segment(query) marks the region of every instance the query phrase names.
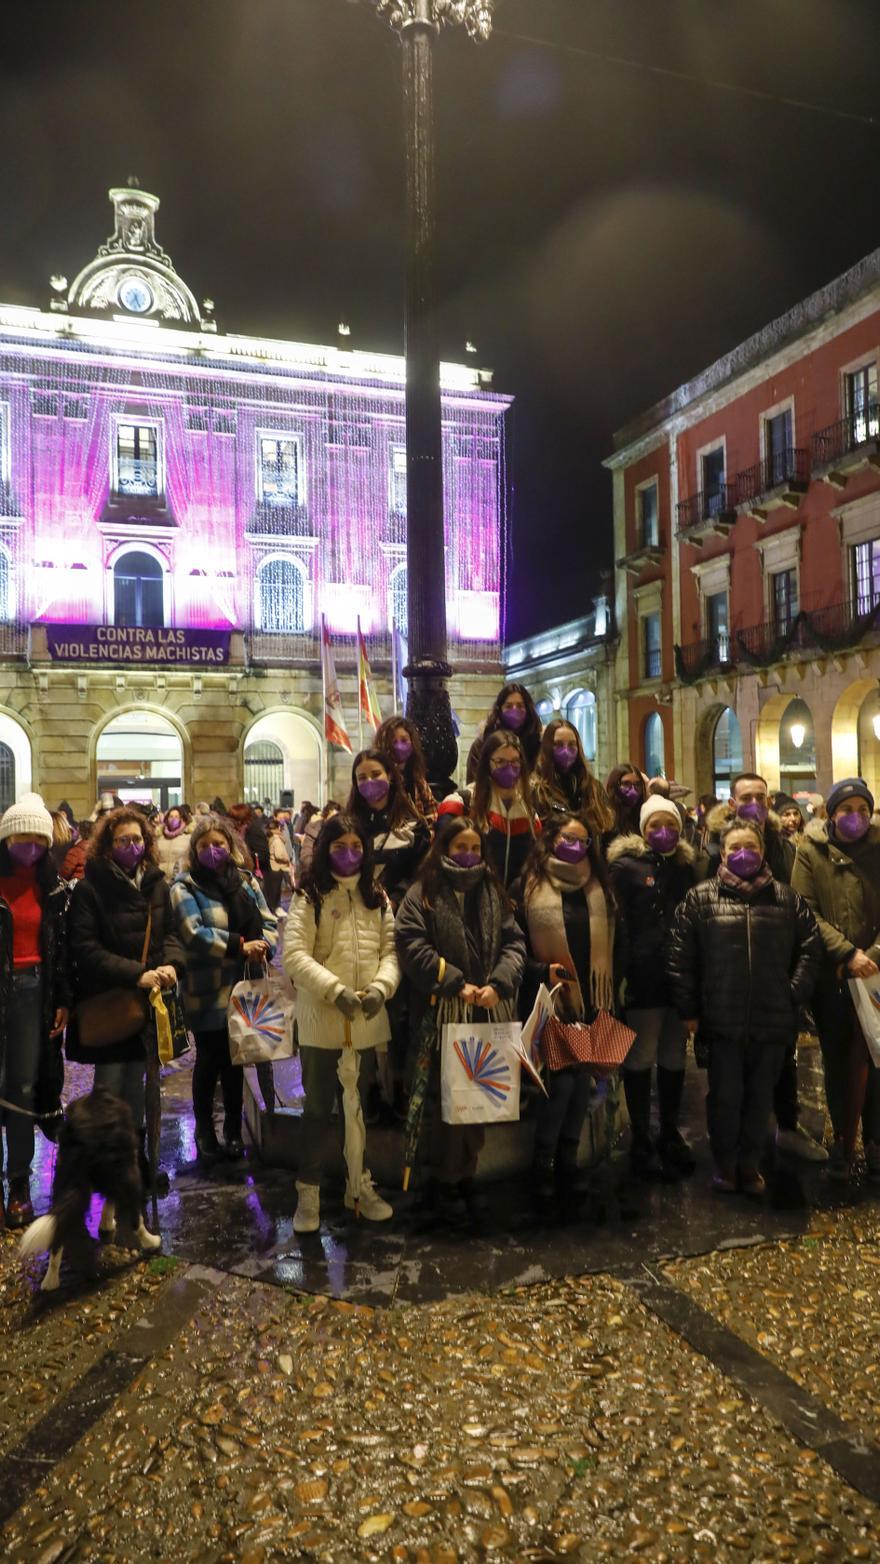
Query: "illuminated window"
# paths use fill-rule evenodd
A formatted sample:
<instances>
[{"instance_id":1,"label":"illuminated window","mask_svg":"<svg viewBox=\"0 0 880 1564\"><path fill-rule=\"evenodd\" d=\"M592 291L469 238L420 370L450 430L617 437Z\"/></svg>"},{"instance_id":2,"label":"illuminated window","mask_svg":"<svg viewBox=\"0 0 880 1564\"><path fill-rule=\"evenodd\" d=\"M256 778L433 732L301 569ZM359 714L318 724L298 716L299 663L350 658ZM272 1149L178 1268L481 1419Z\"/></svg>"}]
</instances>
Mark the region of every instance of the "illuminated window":
<instances>
[{"instance_id":1,"label":"illuminated window","mask_svg":"<svg viewBox=\"0 0 880 1564\"><path fill-rule=\"evenodd\" d=\"M554 709L552 700L545 698L536 703L536 710L542 724L546 725L552 718Z\"/></svg>"},{"instance_id":2,"label":"illuminated window","mask_svg":"<svg viewBox=\"0 0 880 1564\"><path fill-rule=\"evenodd\" d=\"M659 713L649 714L644 727L644 764L646 773L650 778L664 775L665 759L665 744L662 720Z\"/></svg>"},{"instance_id":3,"label":"illuminated window","mask_svg":"<svg viewBox=\"0 0 880 1564\"><path fill-rule=\"evenodd\" d=\"M290 506L300 504L302 500L302 466L300 441L298 437L261 436L259 442L259 498L266 505Z\"/></svg>"},{"instance_id":4,"label":"illuminated window","mask_svg":"<svg viewBox=\"0 0 880 1564\"><path fill-rule=\"evenodd\" d=\"M156 425L120 423L117 427L116 474L116 492L121 495L140 496L158 496L160 491L158 449L158 431Z\"/></svg>"},{"instance_id":5,"label":"illuminated window","mask_svg":"<svg viewBox=\"0 0 880 1564\"><path fill-rule=\"evenodd\" d=\"M408 592L407 569L406 564L399 564L392 570L389 581L389 616L391 630L396 629L403 637L408 637Z\"/></svg>"},{"instance_id":6,"label":"illuminated window","mask_svg":"<svg viewBox=\"0 0 880 1564\"><path fill-rule=\"evenodd\" d=\"M303 571L293 559L276 557L262 563L257 572L257 615L259 629L271 633L303 633L305 629L305 583Z\"/></svg>"},{"instance_id":7,"label":"illuminated window","mask_svg":"<svg viewBox=\"0 0 880 1564\"><path fill-rule=\"evenodd\" d=\"M578 732L587 760L594 761L596 756L596 701L594 693L588 690L578 690L567 701L564 710L566 721Z\"/></svg>"},{"instance_id":8,"label":"illuminated window","mask_svg":"<svg viewBox=\"0 0 880 1564\"><path fill-rule=\"evenodd\" d=\"M659 537L658 492L656 484L651 484L637 492L639 541L641 547L659 547Z\"/></svg>"},{"instance_id":9,"label":"illuminated window","mask_svg":"<svg viewBox=\"0 0 880 1564\"><path fill-rule=\"evenodd\" d=\"M845 380L846 413L851 425L850 432L852 443L858 445L877 437L880 426L880 408L878 404L878 364L874 362L846 375Z\"/></svg>"},{"instance_id":10,"label":"illuminated window","mask_svg":"<svg viewBox=\"0 0 880 1564\"><path fill-rule=\"evenodd\" d=\"M647 679L661 678L662 665L661 628L660 611L644 614L642 621L643 653L643 676Z\"/></svg>"},{"instance_id":11,"label":"illuminated window","mask_svg":"<svg viewBox=\"0 0 880 1564\"><path fill-rule=\"evenodd\" d=\"M126 627L161 627L165 624L164 601L164 574L161 563L153 556L142 551L132 550L121 555L114 564L114 623Z\"/></svg>"},{"instance_id":12,"label":"illuminated window","mask_svg":"<svg viewBox=\"0 0 880 1564\"><path fill-rule=\"evenodd\" d=\"M712 645L713 654L722 662L727 662L729 655L728 595L726 589L718 592L707 594L705 598L705 624L707 636Z\"/></svg>"},{"instance_id":13,"label":"illuminated window","mask_svg":"<svg viewBox=\"0 0 880 1564\"><path fill-rule=\"evenodd\" d=\"M406 453L405 446L392 446L390 453L389 486L389 509L393 514L405 515L407 510Z\"/></svg>"},{"instance_id":14,"label":"illuminated window","mask_svg":"<svg viewBox=\"0 0 880 1564\"><path fill-rule=\"evenodd\" d=\"M853 572L853 584L856 612L862 614L871 612L880 601L880 538L856 544L852 550Z\"/></svg>"}]
</instances>

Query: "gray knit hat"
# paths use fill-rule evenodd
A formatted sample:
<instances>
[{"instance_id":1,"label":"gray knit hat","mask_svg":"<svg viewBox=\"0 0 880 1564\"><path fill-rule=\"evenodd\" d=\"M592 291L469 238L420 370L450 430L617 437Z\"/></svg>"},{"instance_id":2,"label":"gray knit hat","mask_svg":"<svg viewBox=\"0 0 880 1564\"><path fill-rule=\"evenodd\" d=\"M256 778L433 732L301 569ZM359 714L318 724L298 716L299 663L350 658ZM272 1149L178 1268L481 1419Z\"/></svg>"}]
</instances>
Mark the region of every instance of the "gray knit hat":
<instances>
[{"instance_id":1,"label":"gray knit hat","mask_svg":"<svg viewBox=\"0 0 880 1564\"><path fill-rule=\"evenodd\" d=\"M0 840L5 840L15 834L32 834L44 836L50 845L53 840L53 824L51 816L41 796L35 793L24 793L17 803L7 808L0 820Z\"/></svg>"}]
</instances>

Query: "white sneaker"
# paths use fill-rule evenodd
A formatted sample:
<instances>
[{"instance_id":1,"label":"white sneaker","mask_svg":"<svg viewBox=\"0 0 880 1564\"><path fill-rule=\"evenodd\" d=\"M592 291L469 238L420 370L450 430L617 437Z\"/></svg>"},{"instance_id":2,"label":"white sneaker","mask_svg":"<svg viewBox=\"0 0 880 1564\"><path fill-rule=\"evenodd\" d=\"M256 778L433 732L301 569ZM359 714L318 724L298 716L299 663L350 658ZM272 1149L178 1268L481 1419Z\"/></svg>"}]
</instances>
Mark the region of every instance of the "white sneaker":
<instances>
[{"instance_id":1,"label":"white sneaker","mask_svg":"<svg viewBox=\"0 0 880 1564\"><path fill-rule=\"evenodd\" d=\"M366 1170L362 1176L358 1207L359 1215L370 1221L380 1222L389 1220L393 1215L393 1207L379 1195L373 1183L371 1175ZM355 1199L347 1185L344 1199L345 1207L350 1210L355 1209Z\"/></svg>"},{"instance_id":2,"label":"white sneaker","mask_svg":"<svg viewBox=\"0 0 880 1564\"><path fill-rule=\"evenodd\" d=\"M320 1195L319 1186L297 1182L296 1187L298 1199L293 1222L293 1230L298 1233L312 1233L320 1228Z\"/></svg>"},{"instance_id":3,"label":"white sneaker","mask_svg":"<svg viewBox=\"0 0 880 1564\"><path fill-rule=\"evenodd\" d=\"M115 1239L116 1231L116 1217L115 1206L109 1199L105 1199L99 1221L98 1232L99 1241L111 1242Z\"/></svg>"},{"instance_id":4,"label":"white sneaker","mask_svg":"<svg viewBox=\"0 0 880 1564\"><path fill-rule=\"evenodd\" d=\"M825 1147L815 1140L806 1131L799 1127L792 1130L777 1128L775 1140L777 1149L799 1158L816 1162L827 1162L828 1153Z\"/></svg>"}]
</instances>

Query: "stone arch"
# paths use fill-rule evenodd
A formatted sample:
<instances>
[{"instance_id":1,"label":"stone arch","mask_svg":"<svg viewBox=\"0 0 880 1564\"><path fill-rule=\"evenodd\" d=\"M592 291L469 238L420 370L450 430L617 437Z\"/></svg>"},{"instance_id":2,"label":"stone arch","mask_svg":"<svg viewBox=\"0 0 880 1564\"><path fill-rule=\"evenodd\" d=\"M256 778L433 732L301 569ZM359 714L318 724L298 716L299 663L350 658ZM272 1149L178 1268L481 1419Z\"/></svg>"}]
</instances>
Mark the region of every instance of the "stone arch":
<instances>
[{"instance_id":1,"label":"stone arch","mask_svg":"<svg viewBox=\"0 0 880 1564\"><path fill-rule=\"evenodd\" d=\"M877 798L880 785L880 744L871 736L871 741L860 744L860 714L867 699L878 692L877 677L863 676L850 684L837 698L832 716L832 781L861 774Z\"/></svg>"},{"instance_id":2,"label":"stone arch","mask_svg":"<svg viewBox=\"0 0 880 1564\"><path fill-rule=\"evenodd\" d=\"M757 721L755 751L755 769L766 781L771 793L780 789L780 746L779 741L780 723L785 711L792 701L799 698L796 691L780 691L772 693L762 707Z\"/></svg>"},{"instance_id":3,"label":"stone arch","mask_svg":"<svg viewBox=\"0 0 880 1564\"><path fill-rule=\"evenodd\" d=\"M4 744L11 753L14 775L14 798L10 798L8 802L14 802L22 793L30 791L34 787L33 766L33 746L30 731L18 713L5 706L0 706L0 743Z\"/></svg>"},{"instance_id":4,"label":"stone arch","mask_svg":"<svg viewBox=\"0 0 880 1564\"><path fill-rule=\"evenodd\" d=\"M719 719L726 707L727 702L715 701L699 715L696 725L695 746L696 797L713 792L714 767L713 750L715 730Z\"/></svg>"},{"instance_id":5,"label":"stone arch","mask_svg":"<svg viewBox=\"0 0 880 1564\"><path fill-rule=\"evenodd\" d=\"M190 801L192 774L192 749L190 736L185 726L168 707L144 702L135 703L127 702L105 712L92 730L89 741L89 776L92 799L96 801L98 794L98 748L101 737L108 726L122 717L131 717L134 726L138 716L148 715L164 723L175 732L181 743L181 793L184 801Z\"/></svg>"},{"instance_id":6,"label":"stone arch","mask_svg":"<svg viewBox=\"0 0 880 1564\"><path fill-rule=\"evenodd\" d=\"M242 734L240 744L240 766L243 780L245 753L249 745L265 740L271 741L281 750L284 761L283 788L293 790L297 808L305 797L312 795L312 802L323 802L327 783L325 749L321 724L310 712L300 707L280 706L261 711L248 723Z\"/></svg>"}]
</instances>

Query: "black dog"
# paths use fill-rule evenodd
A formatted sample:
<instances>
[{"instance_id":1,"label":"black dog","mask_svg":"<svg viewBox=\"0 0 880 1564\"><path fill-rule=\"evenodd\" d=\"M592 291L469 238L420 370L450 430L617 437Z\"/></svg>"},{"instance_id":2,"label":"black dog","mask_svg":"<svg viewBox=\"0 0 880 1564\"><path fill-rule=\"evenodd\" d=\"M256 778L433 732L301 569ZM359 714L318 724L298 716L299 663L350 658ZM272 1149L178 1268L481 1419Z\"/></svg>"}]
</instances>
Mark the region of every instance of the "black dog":
<instances>
[{"instance_id":1,"label":"black dog","mask_svg":"<svg viewBox=\"0 0 880 1564\"><path fill-rule=\"evenodd\" d=\"M58 1289L63 1249L68 1246L80 1252L90 1244L84 1218L94 1192L105 1197L98 1236L111 1241L115 1236L117 1210L124 1225L132 1229L137 1246L144 1253L160 1248L161 1238L147 1230L142 1213L142 1185L137 1163L137 1144L131 1112L127 1104L106 1089L98 1087L87 1096L69 1103L60 1135L51 1213L31 1224L21 1239L19 1253L22 1258L48 1250L51 1259L41 1286L43 1291Z\"/></svg>"}]
</instances>

